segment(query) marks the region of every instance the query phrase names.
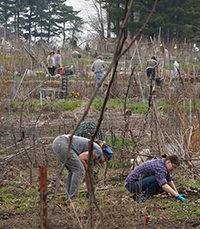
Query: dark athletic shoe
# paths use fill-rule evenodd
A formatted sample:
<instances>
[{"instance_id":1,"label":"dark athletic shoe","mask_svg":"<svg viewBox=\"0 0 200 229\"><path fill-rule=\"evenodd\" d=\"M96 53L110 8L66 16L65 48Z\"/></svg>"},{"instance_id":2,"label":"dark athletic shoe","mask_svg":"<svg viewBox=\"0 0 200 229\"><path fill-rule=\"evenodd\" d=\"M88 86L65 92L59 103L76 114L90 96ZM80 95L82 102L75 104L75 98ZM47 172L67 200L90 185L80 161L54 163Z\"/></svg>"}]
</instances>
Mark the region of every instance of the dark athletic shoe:
<instances>
[{"instance_id":1,"label":"dark athletic shoe","mask_svg":"<svg viewBox=\"0 0 200 229\"><path fill-rule=\"evenodd\" d=\"M150 195L148 195L144 190L143 192L139 194L135 194L131 197L138 203L146 203L144 202L148 201L149 197L150 199Z\"/></svg>"}]
</instances>

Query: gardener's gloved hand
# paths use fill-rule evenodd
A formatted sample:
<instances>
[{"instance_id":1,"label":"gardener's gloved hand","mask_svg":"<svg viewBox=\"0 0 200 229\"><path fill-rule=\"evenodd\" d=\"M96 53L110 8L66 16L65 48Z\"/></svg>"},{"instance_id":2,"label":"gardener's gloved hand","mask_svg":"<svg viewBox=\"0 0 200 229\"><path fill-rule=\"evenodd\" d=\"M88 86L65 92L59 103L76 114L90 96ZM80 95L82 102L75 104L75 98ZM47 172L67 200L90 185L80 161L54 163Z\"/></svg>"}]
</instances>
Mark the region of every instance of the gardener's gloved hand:
<instances>
[{"instance_id":1,"label":"gardener's gloved hand","mask_svg":"<svg viewBox=\"0 0 200 229\"><path fill-rule=\"evenodd\" d=\"M183 198L181 194L180 194L176 197L179 199L183 202L187 201L186 200L184 197Z\"/></svg>"}]
</instances>

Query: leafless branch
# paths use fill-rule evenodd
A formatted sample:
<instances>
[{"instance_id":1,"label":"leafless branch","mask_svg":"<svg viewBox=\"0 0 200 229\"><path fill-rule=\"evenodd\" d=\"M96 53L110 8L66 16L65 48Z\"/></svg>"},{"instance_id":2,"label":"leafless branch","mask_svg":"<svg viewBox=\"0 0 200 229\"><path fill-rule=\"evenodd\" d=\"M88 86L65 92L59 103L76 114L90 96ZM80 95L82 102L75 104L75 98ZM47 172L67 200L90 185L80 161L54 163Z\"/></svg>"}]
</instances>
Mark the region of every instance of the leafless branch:
<instances>
[{"instance_id":1,"label":"leafless branch","mask_svg":"<svg viewBox=\"0 0 200 229\"><path fill-rule=\"evenodd\" d=\"M130 0L126 0L125 4L128 12L124 12L124 20L121 26L120 31L119 38L118 36L116 48L114 53L114 57L110 66L105 75L99 83L97 88L94 90L81 118L80 119L71 134L67 153L68 155L71 143L71 139L75 133L77 129L83 120L84 120L88 113L91 105L98 90L101 85L111 71L112 70L111 80L110 80L105 98L100 114L99 120L97 125L96 132L98 131L102 121L105 108L109 97L110 89L113 83L115 74L118 64L119 60L123 54L127 52L131 46L140 36L145 28L147 24L150 20L155 11L156 5L157 7L158 0L155 1L154 6L152 10L145 23L139 31L128 47L123 51L122 51L124 43L126 39L126 34L125 30L129 15L133 5L134 0L128 1ZM56 183L56 187L55 192L51 200L49 213L47 218L48 224L47 222L48 229L50 229L50 221L51 217L53 214L55 204L55 200L57 195L60 182L59 182L66 162L68 158L68 156L67 155L65 162L62 166L60 170L58 175L58 179ZM101 219L101 222L102 228L105 228L104 225L102 214L97 204L94 193L93 192L94 201L95 205L99 211ZM90 147L88 161L89 166L90 164L92 151L92 147ZM92 177L90 173L89 175L89 179L92 184ZM95 133L91 140L91 144L93 144ZM88 171L90 171L90 168L88 168Z\"/></svg>"}]
</instances>

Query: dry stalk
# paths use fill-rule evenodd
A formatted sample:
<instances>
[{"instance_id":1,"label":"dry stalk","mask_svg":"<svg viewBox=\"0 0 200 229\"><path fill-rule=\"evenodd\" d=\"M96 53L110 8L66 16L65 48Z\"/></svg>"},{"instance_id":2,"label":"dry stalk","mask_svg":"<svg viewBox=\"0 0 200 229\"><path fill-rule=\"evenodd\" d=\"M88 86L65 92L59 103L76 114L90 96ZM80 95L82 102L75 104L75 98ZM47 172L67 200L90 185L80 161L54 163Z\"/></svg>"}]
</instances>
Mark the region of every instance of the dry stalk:
<instances>
[{"instance_id":1,"label":"dry stalk","mask_svg":"<svg viewBox=\"0 0 200 229\"><path fill-rule=\"evenodd\" d=\"M111 86L113 82L115 73L118 65L119 60L123 54L124 54L128 51L135 41L136 40L140 37L143 31L153 15L155 11L156 7L158 3L158 0L155 0L153 8L151 12L146 20L144 24L134 38L127 48L123 51L122 51L124 43L126 39L126 32L125 30L126 26L130 13L131 12L134 0L126 0L125 5L125 9L129 9L128 10L124 12L124 19L122 24L121 27L117 42L116 49L114 53L114 57L112 62L107 72L99 83L97 88L94 90L88 103L83 114L76 126L72 132L70 137L69 140L68 150L67 154L66 159L59 172L55 190L53 197L52 197L49 209L49 213L47 217L47 228L49 229L51 225L51 217L52 217L55 206L55 201L59 187L61 178L62 172L68 159L68 157L71 145L71 140L77 129L81 123L87 115L89 111L90 107L99 88L110 72L112 69L112 75L108 88L107 92L102 109L100 113L100 117L97 126L96 132L97 132L99 128L102 121L103 116L106 104L108 100ZM97 202L94 193L90 196L94 197L94 203L100 215L102 228L103 229L105 228L103 218L102 212L100 210L97 204ZM91 147L90 146L88 161L88 165L90 166L91 157L92 153ZM92 185L92 176L89 172L89 180ZM95 133L91 140L91 144L93 144ZM89 228L91 228L91 226L92 222L89 222ZM88 171L90 171L90 168L88 168ZM88 205L92 207L94 206L90 205Z\"/></svg>"},{"instance_id":2,"label":"dry stalk","mask_svg":"<svg viewBox=\"0 0 200 229\"><path fill-rule=\"evenodd\" d=\"M56 187L52 198L51 199L49 207L49 211L47 217L47 229L51 229L51 218L53 214L55 207L56 198L57 196L60 185L61 178L64 167L65 169L65 164L66 164L69 158L70 153L70 149L72 141L72 136L70 136L69 139L68 147L66 156L65 160L60 169L58 173L58 179L56 181Z\"/></svg>"},{"instance_id":3,"label":"dry stalk","mask_svg":"<svg viewBox=\"0 0 200 229\"><path fill-rule=\"evenodd\" d=\"M77 220L79 225L81 229L83 229L83 228L79 219L76 211L74 205L72 201L71 202L73 211L75 215L75 219L71 213L70 215L70 212L63 208L60 204L55 204L62 209L64 211L75 221Z\"/></svg>"},{"instance_id":4,"label":"dry stalk","mask_svg":"<svg viewBox=\"0 0 200 229\"><path fill-rule=\"evenodd\" d=\"M94 229L97 229L101 222L101 220L97 219L96 220L96 224L94 225Z\"/></svg>"},{"instance_id":5,"label":"dry stalk","mask_svg":"<svg viewBox=\"0 0 200 229\"><path fill-rule=\"evenodd\" d=\"M108 168L108 161L106 161L104 170L103 179L103 185L105 185L106 177L107 172Z\"/></svg>"},{"instance_id":6,"label":"dry stalk","mask_svg":"<svg viewBox=\"0 0 200 229\"><path fill-rule=\"evenodd\" d=\"M159 155L162 155L163 153L163 149L164 143L161 141L160 136L162 136L161 132L159 126L160 128L159 122L158 124L159 120L157 112L156 103L156 101L155 96L153 96L153 104L152 104L154 119L155 128L156 132L155 130L156 134L156 139L158 147Z\"/></svg>"},{"instance_id":7,"label":"dry stalk","mask_svg":"<svg viewBox=\"0 0 200 229\"><path fill-rule=\"evenodd\" d=\"M76 219L78 222L81 229L83 229L83 226L82 226L77 213L73 203L71 199L69 198L73 211L75 215Z\"/></svg>"},{"instance_id":8,"label":"dry stalk","mask_svg":"<svg viewBox=\"0 0 200 229\"><path fill-rule=\"evenodd\" d=\"M120 159L122 158L122 154L124 146L124 142L126 137L126 133L128 132L129 128L129 118L127 121L126 108L126 104L130 88L131 82L132 77L134 73L135 68L135 66L132 70L130 75L129 78L127 91L125 96L124 105L124 114L125 126L123 131L122 144L121 155Z\"/></svg>"}]
</instances>

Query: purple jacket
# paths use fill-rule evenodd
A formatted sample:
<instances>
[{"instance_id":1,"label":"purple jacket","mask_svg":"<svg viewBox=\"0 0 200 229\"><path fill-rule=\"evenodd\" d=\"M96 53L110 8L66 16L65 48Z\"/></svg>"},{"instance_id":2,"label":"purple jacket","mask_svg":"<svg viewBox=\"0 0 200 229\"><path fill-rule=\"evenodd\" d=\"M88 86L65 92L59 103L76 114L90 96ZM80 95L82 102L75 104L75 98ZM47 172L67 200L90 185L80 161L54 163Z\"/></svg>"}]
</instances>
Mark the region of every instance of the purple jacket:
<instances>
[{"instance_id":1,"label":"purple jacket","mask_svg":"<svg viewBox=\"0 0 200 229\"><path fill-rule=\"evenodd\" d=\"M165 159L153 159L155 160L150 160L141 164L137 167L127 176L126 181L127 182L129 183L134 182L149 176L155 175L157 181L159 185L160 186L161 186L171 181L172 179L171 175L170 174L167 170L165 162Z\"/></svg>"},{"instance_id":2,"label":"purple jacket","mask_svg":"<svg viewBox=\"0 0 200 229\"><path fill-rule=\"evenodd\" d=\"M56 67L58 65L60 68L62 64L61 63L61 55L56 53L57 54L54 54L55 63Z\"/></svg>"}]
</instances>

